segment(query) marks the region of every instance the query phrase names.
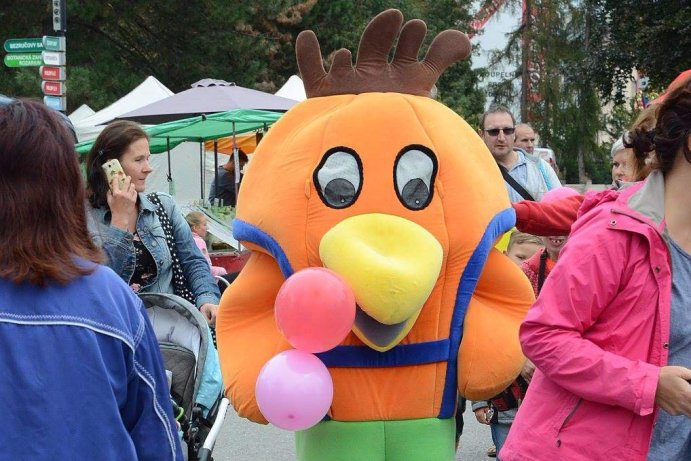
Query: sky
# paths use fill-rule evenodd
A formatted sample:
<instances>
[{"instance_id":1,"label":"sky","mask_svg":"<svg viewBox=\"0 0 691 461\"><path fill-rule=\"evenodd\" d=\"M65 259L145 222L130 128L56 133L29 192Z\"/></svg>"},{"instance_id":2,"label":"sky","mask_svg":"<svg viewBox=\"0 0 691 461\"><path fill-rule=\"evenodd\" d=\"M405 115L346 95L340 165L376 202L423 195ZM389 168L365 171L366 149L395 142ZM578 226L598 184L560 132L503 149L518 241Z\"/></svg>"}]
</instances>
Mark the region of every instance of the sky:
<instances>
[{"instance_id":1,"label":"sky","mask_svg":"<svg viewBox=\"0 0 691 461\"><path fill-rule=\"evenodd\" d=\"M505 4L494 15L485 26L482 32L474 37L471 42L473 46L472 67L475 68L486 67L488 64L489 53L493 50L502 50L508 42L507 35L519 27L521 13L519 8L513 8L509 5ZM496 82L505 78L501 73L511 72L515 71L515 68L503 65L493 67L489 69L489 77L479 86L483 87L486 82ZM518 101L515 106L511 107L515 112L518 108ZM488 106L492 102L488 100L485 105ZM518 2L506 2L509 4L515 4ZM515 84L519 85L519 79L517 79Z\"/></svg>"},{"instance_id":2,"label":"sky","mask_svg":"<svg viewBox=\"0 0 691 461\"><path fill-rule=\"evenodd\" d=\"M472 42L474 50L479 47L481 51L480 56L473 54L473 68L482 67L487 65L487 55L486 51L490 50L501 49L506 45L507 41L506 34L510 33L518 27L520 18L520 11L516 11L512 12L509 6L505 5L497 11L485 26L481 33L472 38Z\"/></svg>"}]
</instances>

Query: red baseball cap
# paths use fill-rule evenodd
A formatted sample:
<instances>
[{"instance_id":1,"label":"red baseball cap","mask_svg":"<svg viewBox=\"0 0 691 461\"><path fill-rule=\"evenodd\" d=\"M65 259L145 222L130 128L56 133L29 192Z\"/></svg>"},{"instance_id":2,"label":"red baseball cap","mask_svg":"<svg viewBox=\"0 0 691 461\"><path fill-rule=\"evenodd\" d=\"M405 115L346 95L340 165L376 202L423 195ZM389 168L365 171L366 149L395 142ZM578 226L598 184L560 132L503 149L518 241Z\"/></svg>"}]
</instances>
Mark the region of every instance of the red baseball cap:
<instances>
[{"instance_id":1,"label":"red baseball cap","mask_svg":"<svg viewBox=\"0 0 691 461\"><path fill-rule=\"evenodd\" d=\"M687 69L678 75L670 84L665 91L665 92L649 103L652 104L662 104L666 97L666 95L679 86L688 79L691 78L691 69Z\"/></svg>"}]
</instances>

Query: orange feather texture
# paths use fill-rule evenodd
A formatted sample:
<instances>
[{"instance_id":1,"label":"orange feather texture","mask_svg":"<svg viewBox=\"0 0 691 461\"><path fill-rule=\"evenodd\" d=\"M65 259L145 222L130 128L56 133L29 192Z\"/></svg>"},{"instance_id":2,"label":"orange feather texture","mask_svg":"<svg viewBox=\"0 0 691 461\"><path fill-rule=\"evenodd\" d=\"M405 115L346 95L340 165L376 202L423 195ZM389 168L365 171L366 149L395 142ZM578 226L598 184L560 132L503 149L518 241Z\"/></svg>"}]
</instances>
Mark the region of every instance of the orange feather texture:
<instances>
[{"instance_id":1,"label":"orange feather texture","mask_svg":"<svg viewBox=\"0 0 691 461\"><path fill-rule=\"evenodd\" d=\"M452 329L464 328L456 364L453 350L444 358L425 363L394 366L329 366L334 382L334 400L329 414L335 420L352 421L411 419L439 416L447 380L458 380L460 393L472 399L489 398L507 386L519 372L524 360L518 341L518 325L534 299L530 284L517 267L494 249L476 270L478 282L467 304L457 306L459 283L493 218L511 207L499 169L480 137L460 116L430 98L396 93L367 93L309 99L292 108L264 137L250 163L240 191L236 220L254 231L241 235L254 253L237 280L223 295L217 326L220 358L226 390L239 414L257 422L265 422L253 396L259 369L275 354L290 347L277 328L273 313L275 296L289 270L324 266L319 249L325 234L349 218L378 214L402 218L424 229L441 247L441 265L424 303L415 314L408 333L375 357L388 357L407 346L449 339ZM341 344L367 348L369 329L362 327L357 334L351 333ZM359 306L384 330L393 328L377 306ZM366 257L361 265L348 270L370 274ZM413 260L422 247L411 244L407 249ZM369 285L353 287L357 300L359 291L377 289ZM373 272L365 280L383 280L382 274ZM454 310L468 308L467 316L454 316ZM449 375L450 366L458 369L458 374Z\"/></svg>"}]
</instances>

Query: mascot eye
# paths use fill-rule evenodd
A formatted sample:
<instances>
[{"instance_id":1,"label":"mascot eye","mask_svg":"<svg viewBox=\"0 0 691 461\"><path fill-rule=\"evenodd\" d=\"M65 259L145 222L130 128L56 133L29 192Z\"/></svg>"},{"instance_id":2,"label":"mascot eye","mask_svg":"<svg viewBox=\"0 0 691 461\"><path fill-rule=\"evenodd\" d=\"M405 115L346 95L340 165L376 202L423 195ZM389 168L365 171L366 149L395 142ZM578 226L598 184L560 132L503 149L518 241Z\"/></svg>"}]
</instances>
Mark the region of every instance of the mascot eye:
<instances>
[{"instance_id":1,"label":"mascot eye","mask_svg":"<svg viewBox=\"0 0 691 461\"><path fill-rule=\"evenodd\" d=\"M429 148L419 145L412 145L404 148L398 156L394 168L394 176L396 191L399 199L405 207L414 210L424 209L431 201L433 194L433 185L437 170L437 161L435 155Z\"/></svg>"},{"instance_id":2,"label":"mascot eye","mask_svg":"<svg viewBox=\"0 0 691 461\"><path fill-rule=\"evenodd\" d=\"M328 150L314 174L314 180L320 197L327 206L334 208L345 208L353 204L361 191L362 183L362 168L360 158L354 150L344 147L338 147Z\"/></svg>"}]
</instances>

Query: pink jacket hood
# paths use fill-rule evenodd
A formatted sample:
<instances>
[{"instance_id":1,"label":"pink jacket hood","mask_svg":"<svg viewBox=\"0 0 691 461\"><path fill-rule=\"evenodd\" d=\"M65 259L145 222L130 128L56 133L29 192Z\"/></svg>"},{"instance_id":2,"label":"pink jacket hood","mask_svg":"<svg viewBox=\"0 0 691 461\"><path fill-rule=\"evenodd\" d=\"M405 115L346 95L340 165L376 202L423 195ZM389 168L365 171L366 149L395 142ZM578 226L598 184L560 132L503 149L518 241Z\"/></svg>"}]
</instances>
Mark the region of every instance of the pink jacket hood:
<instances>
[{"instance_id":1,"label":"pink jacket hood","mask_svg":"<svg viewBox=\"0 0 691 461\"><path fill-rule=\"evenodd\" d=\"M662 234L664 226L664 177L656 171L643 183L634 184L620 191L609 190L586 196L570 238L538 299L521 326L520 337L524 352L538 368L500 456L503 461L568 459L589 461L611 459L646 460L656 414L655 395L660 368L667 363L671 286L671 272L667 247Z\"/></svg>"}]
</instances>

